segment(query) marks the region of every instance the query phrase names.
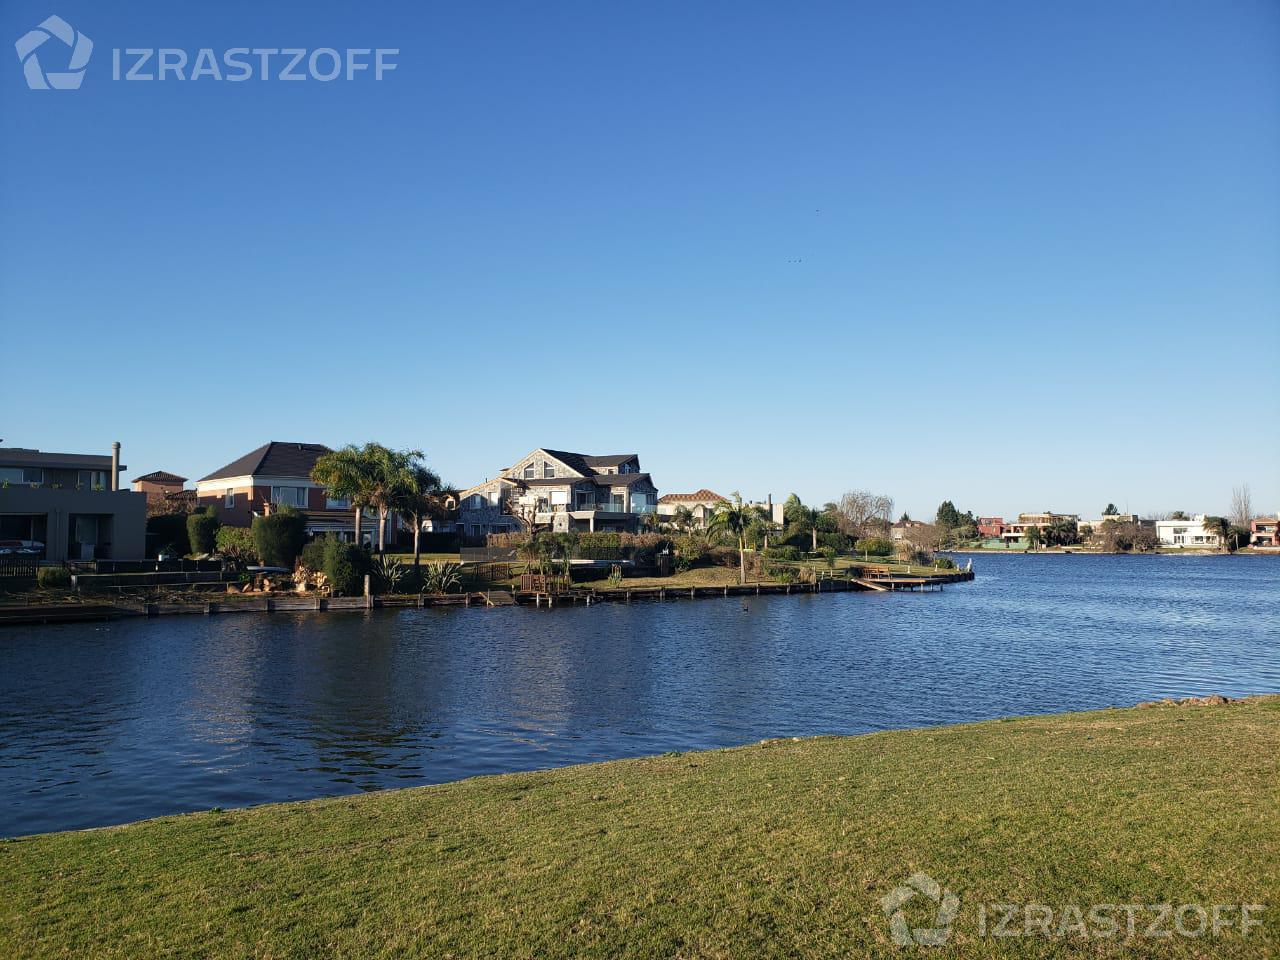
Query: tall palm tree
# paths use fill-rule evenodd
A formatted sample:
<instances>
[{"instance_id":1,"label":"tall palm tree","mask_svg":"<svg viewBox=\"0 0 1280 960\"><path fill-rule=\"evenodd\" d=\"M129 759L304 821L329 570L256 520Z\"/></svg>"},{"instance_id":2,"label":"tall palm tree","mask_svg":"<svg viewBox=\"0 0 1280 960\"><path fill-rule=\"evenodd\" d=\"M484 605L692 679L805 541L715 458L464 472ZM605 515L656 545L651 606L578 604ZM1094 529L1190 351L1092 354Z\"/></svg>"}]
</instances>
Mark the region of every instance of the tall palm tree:
<instances>
[{"instance_id":1,"label":"tall palm tree","mask_svg":"<svg viewBox=\"0 0 1280 960\"><path fill-rule=\"evenodd\" d=\"M738 545L740 573L740 583L745 583L745 559L746 541L749 531L754 527L768 520L762 508L745 504L739 492L733 491L731 502L720 505L708 521L707 529L710 534L723 533L736 539Z\"/></svg>"},{"instance_id":2,"label":"tall palm tree","mask_svg":"<svg viewBox=\"0 0 1280 960\"><path fill-rule=\"evenodd\" d=\"M429 518L442 518L446 512L446 501L451 497L456 497L456 491L442 482L438 474L420 462L411 462L406 467L400 479L394 498L394 505L398 514L413 526L414 569L419 570L421 559L421 532L423 521Z\"/></svg>"},{"instance_id":3,"label":"tall palm tree","mask_svg":"<svg viewBox=\"0 0 1280 960\"><path fill-rule=\"evenodd\" d=\"M801 532L809 532L811 536L811 552L816 553L818 549L818 537L820 518L824 515L820 510L802 505L792 508L793 519L796 526Z\"/></svg>"},{"instance_id":4,"label":"tall palm tree","mask_svg":"<svg viewBox=\"0 0 1280 960\"><path fill-rule=\"evenodd\" d=\"M354 513L354 540L357 545L361 544L362 514L371 504L368 498L368 492L372 485L371 476L371 465L362 448L352 443L318 457L311 472L311 479L325 488L330 497L350 499Z\"/></svg>"},{"instance_id":5,"label":"tall palm tree","mask_svg":"<svg viewBox=\"0 0 1280 960\"><path fill-rule=\"evenodd\" d=\"M1228 518L1216 516L1206 516L1202 523L1204 531L1211 535L1215 535L1219 538L1222 551L1228 552L1228 539L1231 533L1231 524Z\"/></svg>"},{"instance_id":6,"label":"tall palm tree","mask_svg":"<svg viewBox=\"0 0 1280 960\"><path fill-rule=\"evenodd\" d=\"M1025 537L1031 549L1036 549L1041 543L1043 539L1042 532L1039 526L1035 525L1031 525L1025 529Z\"/></svg>"},{"instance_id":7,"label":"tall palm tree","mask_svg":"<svg viewBox=\"0 0 1280 960\"><path fill-rule=\"evenodd\" d=\"M368 465L366 476L367 484L365 493L369 504L378 509L378 553L384 553L387 521L403 492L406 478L414 463L422 460L424 454L419 450L396 451L376 443L366 443L360 450Z\"/></svg>"}]
</instances>

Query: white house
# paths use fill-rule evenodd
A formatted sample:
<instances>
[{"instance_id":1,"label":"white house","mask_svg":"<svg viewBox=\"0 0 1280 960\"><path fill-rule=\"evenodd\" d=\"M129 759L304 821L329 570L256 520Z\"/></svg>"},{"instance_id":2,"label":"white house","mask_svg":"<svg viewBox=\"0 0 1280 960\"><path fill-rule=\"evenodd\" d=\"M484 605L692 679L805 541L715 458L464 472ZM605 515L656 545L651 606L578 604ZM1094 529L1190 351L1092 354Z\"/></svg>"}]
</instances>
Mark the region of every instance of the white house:
<instances>
[{"instance_id":1,"label":"white house","mask_svg":"<svg viewBox=\"0 0 1280 960\"><path fill-rule=\"evenodd\" d=\"M1205 515L1196 515L1190 520L1160 520L1156 522L1156 532L1161 545L1180 548L1215 549L1221 546L1220 537L1207 531L1204 526Z\"/></svg>"}]
</instances>

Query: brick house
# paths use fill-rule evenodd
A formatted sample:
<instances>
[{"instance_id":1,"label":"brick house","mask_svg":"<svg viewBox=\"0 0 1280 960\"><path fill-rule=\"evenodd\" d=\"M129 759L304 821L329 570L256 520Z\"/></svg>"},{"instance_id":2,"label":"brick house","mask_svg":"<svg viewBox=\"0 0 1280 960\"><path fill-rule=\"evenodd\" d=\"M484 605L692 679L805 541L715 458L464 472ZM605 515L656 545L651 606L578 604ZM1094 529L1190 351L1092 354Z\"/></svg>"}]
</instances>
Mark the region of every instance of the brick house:
<instances>
[{"instance_id":1,"label":"brick house","mask_svg":"<svg viewBox=\"0 0 1280 960\"><path fill-rule=\"evenodd\" d=\"M354 537L354 512L349 499L332 497L310 477L317 458L332 451L323 444L272 441L261 446L196 481L196 500L199 507L213 506L222 524L248 528L254 516L267 514L273 507L294 507L306 514L308 535L334 534L346 540ZM376 518L370 517L362 521L362 539L369 539L376 531ZM393 517L388 533L395 527Z\"/></svg>"},{"instance_id":2,"label":"brick house","mask_svg":"<svg viewBox=\"0 0 1280 960\"><path fill-rule=\"evenodd\" d=\"M1259 517L1251 521L1251 528L1250 545L1255 547L1272 548L1280 547L1280 516Z\"/></svg>"},{"instance_id":3,"label":"brick house","mask_svg":"<svg viewBox=\"0 0 1280 960\"><path fill-rule=\"evenodd\" d=\"M1003 517L978 517L976 521L976 525L980 536L987 539L1000 538L1004 533L1006 525Z\"/></svg>"},{"instance_id":4,"label":"brick house","mask_svg":"<svg viewBox=\"0 0 1280 960\"><path fill-rule=\"evenodd\" d=\"M191 512L196 506L195 491L183 489L187 478L159 470L135 478L132 482L133 491L146 494L147 516L151 516Z\"/></svg>"}]
</instances>

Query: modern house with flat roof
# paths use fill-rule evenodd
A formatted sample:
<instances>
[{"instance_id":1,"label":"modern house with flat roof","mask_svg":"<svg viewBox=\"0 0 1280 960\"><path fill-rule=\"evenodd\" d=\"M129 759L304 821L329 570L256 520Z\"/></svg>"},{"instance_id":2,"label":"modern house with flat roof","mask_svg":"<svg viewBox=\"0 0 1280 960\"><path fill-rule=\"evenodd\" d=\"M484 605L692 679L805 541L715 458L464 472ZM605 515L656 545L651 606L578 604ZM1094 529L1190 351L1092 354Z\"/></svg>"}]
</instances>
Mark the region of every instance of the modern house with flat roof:
<instances>
[{"instance_id":1,"label":"modern house with flat roof","mask_svg":"<svg viewBox=\"0 0 1280 960\"><path fill-rule=\"evenodd\" d=\"M1155 524L1158 540L1162 546L1183 549L1218 549L1221 545L1221 538L1216 534L1208 532L1204 527L1205 515L1199 514L1188 520L1158 520Z\"/></svg>"},{"instance_id":2,"label":"modern house with flat roof","mask_svg":"<svg viewBox=\"0 0 1280 960\"><path fill-rule=\"evenodd\" d=\"M18 541L25 545L38 545L45 560L141 559L145 552L146 494L119 490L119 476L125 468L119 462L119 443L115 443L111 455L50 453L28 448L0 447L0 541Z\"/></svg>"},{"instance_id":3,"label":"modern house with flat roof","mask_svg":"<svg viewBox=\"0 0 1280 960\"><path fill-rule=\"evenodd\" d=\"M539 447L489 480L462 491L459 496L458 531L472 538L494 533L526 531L532 527L556 530L638 532L644 517L657 511L657 490L648 474L641 471L637 454L595 456Z\"/></svg>"},{"instance_id":4,"label":"modern house with flat roof","mask_svg":"<svg viewBox=\"0 0 1280 960\"><path fill-rule=\"evenodd\" d=\"M311 472L318 458L332 450L324 444L271 441L257 448L196 481L196 502L199 507L212 507L224 525L250 527L254 516L264 515L277 507L294 507L307 516L307 531L309 535L332 534L350 540L354 535L354 511L348 499L329 496L323 487L311 479ZM362 539L369 539L376 531L376 518L368 517L362 524ZM395 528L393 518L389 523L388 534Z\"/></svg>"},{"instance_id":5,"label":"modern house with flat roof","mask_svg":"<svg viewBox=\"0 0 1280 960\"><path fill-rule=\"evenodd\" d=\"M1254 547L1267 548L1275 548L1280 547L1280 515L1275 516L1254 518L1251 523L1250 545Z\"/></svg>"}]
</instances>

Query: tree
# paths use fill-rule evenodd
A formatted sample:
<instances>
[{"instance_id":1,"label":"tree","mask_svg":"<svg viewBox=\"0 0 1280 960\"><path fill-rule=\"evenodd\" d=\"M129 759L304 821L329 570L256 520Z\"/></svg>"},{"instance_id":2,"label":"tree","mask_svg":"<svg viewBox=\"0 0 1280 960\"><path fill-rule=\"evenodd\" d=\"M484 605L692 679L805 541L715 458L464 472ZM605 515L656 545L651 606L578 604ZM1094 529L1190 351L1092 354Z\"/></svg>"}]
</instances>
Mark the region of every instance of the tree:
<instances>
[{"instance_id":1,"label":"tree","mask_svg":"<svg viewBox=\"0 0 1280 960\"><path fill-rule=\"evenodd\" d=\"M1190 519L1187 513L1181 510L1174 510L1169 515L1169 519L1176 521L1189 521Z\"/></svg>"},{"instance_id":2,"label":"tree","mask_svg":"<svg viewBox=\"0 0 1280 960\"><path fill-rule=\"evenodd\" d=\"M1254 516L1251 499L1251 492L1248 484L1244 484L1238 487L1233 488L1231 513L1230 518L1231 522L1239 528L1248 529Z\"/></svg>"},{"instance_id":3,"label":"tree","mask_svg":"<svg viewBox=\"0 0 1280 960\"><path fill-rule=\"evenodd\" d=\"M1231 523L1227 518L1218 516L1205 516L1202 525L1206 533L1218 537L1222 552L1229 552L1228 539L1231 534Z\"/></svg>"},{"instance_id":4,"label":"tree","mask_svg":"<svg viewBox=\"0 0 1280 960\"><path fill-rule=\"evenodd\" d=\"M834 505L840 531L857 538L872 536L888 536L893 512L893 499L886 495L873 494L865 490L854 490L844 494L838 504Z\"/></svg>"},{"instance_id":5,"label":"tree","mask_svg":"<svg viewBox=\"0 0 1280 960\"><path fill-rule=\"evenodd\" d=\"M1042 541L1042 533L1038 525L1029 525L1024 532L1024 536L1027 541L1030 548L1035 549L1039 546Z\"/></svg>"},{"instance_id":6,"label":"tree","mask_svg":"<svg viewBox=\"0 0 1280 960\"><path fill-rule=\"evenodd\" d=\"M784 504L784 539L789 540L796 535L806 535L810 538L811 552L818 552L818 534L824 519L824 512L805 506L793 492Z\"/></svg>"},{"instance_id":7,"label":"tree","mask_svg":"<svg viewBox=\"0 0 1280 960\"><path fill-rule=\"evenodd\" d=\"M1114 503L1109 503L1103 512L1103 516L1116 516L1119 514L1119 510Z\"/></svg>"},{"instance_id":8,"label":"tree","mask_svg":"<svg viewBox=\"0 0 1280 960\"><path fill-rule=\"evenodd\" d=\"M739 492L734 491L730 502L719 506L708 522L708 532L713 534L722 533L736 539L739 555L740 583L746 583L745 556L748 536L753 527L768 520L761 507L745 505Z\"/></svg>"},{"instance_id":9,"label":"tree","mask_svg":"<svg viewBox=\"0 0 1280 960\"><path fill-rule=\"evenodd\" d=\"M421 560L421 530L423 522L429 518L439 519L446 515L446 500L457 497L457 492L442 482L440 476L419 461L413 461L407 464L398 484L394 498L396 511L413 526L414 570L419 571Z\"/></svg>"},{"instance_id":10,"label":"tree","mask_svg":"<svg viewBox=\"0 0 1280 960\"><path fill-rule=\"evenodd\" d=\"M424 455L418 450L395 451L377 443L370 442L361 446L349 445L318 458L312 472L312 479L326 487L331 496L350 497L355 511L356 542L360 544L360 521L362 509L378 509L378 551L385 551L386 522L401 491L405 473Z\"/></svg>"},{"instance_id":11,"label":"tree","mask_svg":"<svg viewBox=\"0 0 1280 960\"><path fill-rule=\"evenodd\" d=\"M362 448L351 443L341 448L320 456L312 468L311 479L325 488L331 498L348 498L352 504L354 517L354 543L361 545L362 512L371 505L366 497L371 486L371 465Z\"/></svg>"}]
</instances>

